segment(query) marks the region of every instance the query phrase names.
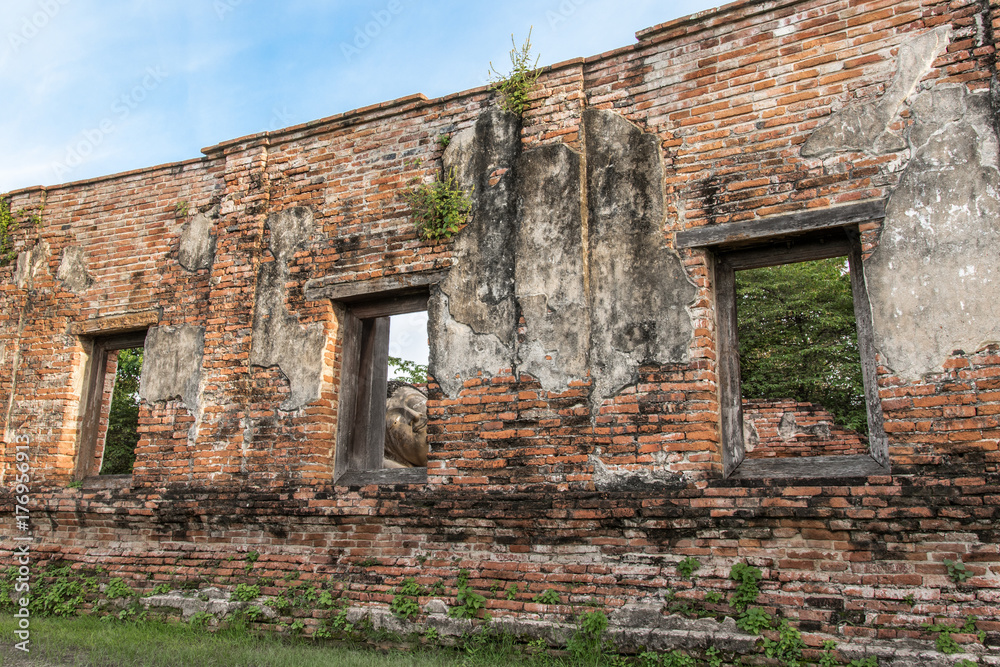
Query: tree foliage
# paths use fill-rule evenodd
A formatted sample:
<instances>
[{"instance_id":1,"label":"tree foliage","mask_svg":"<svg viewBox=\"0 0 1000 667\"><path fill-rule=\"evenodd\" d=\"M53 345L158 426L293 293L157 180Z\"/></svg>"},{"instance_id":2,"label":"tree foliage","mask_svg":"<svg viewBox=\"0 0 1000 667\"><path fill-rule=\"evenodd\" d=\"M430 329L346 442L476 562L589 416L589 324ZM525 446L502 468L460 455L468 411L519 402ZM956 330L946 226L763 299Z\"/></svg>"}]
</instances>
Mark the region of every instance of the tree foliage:
<instances>
[{"instance_id":1,"label":"tree foliage","mask_svg":"<svg viewBox=\"0 0 1000 667\"><path fill-rule=\"evenodd\" d=\"M792 399L818 404L833 413L839 425L867 433L867 424L863 385L849 275L844 257L740 271L736 275L737 313L742 391L745 399Z\"/></svg>"},{"instance_id":2,"label":"tree foliage","mask_svg":"<svg viewBox=\"0 0 1000 667\"><path fill-rule=\"evenodd\" d=\"M139 438L137 430L138 423L139 401L138 391L143 358L143 348L120 350L117 359L117 365L102 463L100 474L131 474L135 458L135 448Z\"/></svg>"},{"instance_id":3,"label":"tree foliage","mask_svg":"<svg viewBox=\"0 0 1000 667\"><path fill-rule=\"evenodd\" d=\"M399 379L412 384L421 384L427 382L428 366L390 355L388 361L391 378Z\"/></svg>"}]
</instances>

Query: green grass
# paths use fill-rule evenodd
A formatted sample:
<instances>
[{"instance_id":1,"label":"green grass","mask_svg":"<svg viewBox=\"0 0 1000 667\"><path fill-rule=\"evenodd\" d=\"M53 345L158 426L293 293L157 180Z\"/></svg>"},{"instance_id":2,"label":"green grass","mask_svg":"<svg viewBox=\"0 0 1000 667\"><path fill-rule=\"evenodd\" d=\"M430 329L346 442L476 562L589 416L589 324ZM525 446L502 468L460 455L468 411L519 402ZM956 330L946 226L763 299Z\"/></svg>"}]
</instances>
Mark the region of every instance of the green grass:
<instances>
[{"instance_id":1,"label":"green grass","mask_svg":"<svg viewBox=\"0 0 1000 667\"><path fill-rule=\"evenodd\" d=\"M31 658L61 665L115 667L175 667L181 665L198 665L202 667L325 667L331 665L351 667L388 667L393 666L432 667L458 665L463 657L459 653L450 651L380 652L363 648L316 644L306 640L288 640L274 636L259 636L238 628L213 633L184 626L157 622L129 623L103 622L93 617L84 616L72 618L31 618ZM25 655L12 649L15 623L10 613L0 616L0 635L5 639L0 664L13 662L12 657Z\"/></svg>"}]
</instances>

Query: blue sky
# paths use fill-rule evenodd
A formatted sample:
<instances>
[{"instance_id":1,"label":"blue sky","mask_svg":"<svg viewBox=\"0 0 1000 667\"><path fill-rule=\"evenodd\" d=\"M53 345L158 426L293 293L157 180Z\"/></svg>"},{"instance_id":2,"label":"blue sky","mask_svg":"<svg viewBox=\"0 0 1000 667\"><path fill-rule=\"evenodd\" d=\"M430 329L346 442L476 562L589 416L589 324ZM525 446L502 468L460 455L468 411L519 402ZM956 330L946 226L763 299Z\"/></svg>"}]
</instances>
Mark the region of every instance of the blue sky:
<instances>
[{"instance_id":1,"label":"blue sky","mask_svg":"<svg viewBox=\"0 0 1000 667\"><path fill-rule=\"evenodd\" d=\"M501 72L508 70L512 33L519 46L531 28L533 50L542 66L635 43L635 31L718 5L715 0L652 1L638 0L509 0L487 3L387 0L344 2L312 0L147 0L1 0L0 5L0 88L3 92L0 133L0 193L36 185L50 185L199 157L201 148L255 132L286 127L417 92L431 98L486 84L491 61ZM394 322L391 354L426 364L426 315Z\"/></svg>"},{"instance_id":2,"label":"blue sky","mask_svg":"<svg viewBox=\"0 0 1000 667\"><path fill-rule=\"evenodd\" d=\"M686 0L677 2L588 0L512 1L484 3L383 0L368 2L229 0L4 0L0 9L0 88L5 92L0 124L0 193L27 186L55 184L200 156L200 148L239 136L292 125L417 92L433 97L486 84L490 61L505 71L513 32L519 44L533 25L532 42L542 65L597 53L633 43L635 31L716 5L716 1Z\"/></svg>"}]
</instances>

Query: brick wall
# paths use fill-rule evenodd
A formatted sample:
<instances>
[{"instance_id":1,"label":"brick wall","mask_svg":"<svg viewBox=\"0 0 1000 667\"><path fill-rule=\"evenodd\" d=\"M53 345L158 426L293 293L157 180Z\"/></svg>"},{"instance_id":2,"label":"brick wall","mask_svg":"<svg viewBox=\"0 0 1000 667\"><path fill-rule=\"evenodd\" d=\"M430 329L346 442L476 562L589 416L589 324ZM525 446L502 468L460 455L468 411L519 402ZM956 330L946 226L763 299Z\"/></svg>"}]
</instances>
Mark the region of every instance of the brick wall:
<instances>
[{"instance_id":1,"label":"brick wall","mask_svg":"<svg viewBox=\"0 0 1000 667\"><path fill-rule=\"evenodd\" d=\"M198 578L226 585L239 581L240 567L209 564L258 549L263 573L301 572L306 580L335 577L357 604L386 603L389 589L409 575L427 582L466 566L481 591L495 580L533 584L513 600L489 599L495 615L549 613L531 601L536 592L551 586L575 604L593 598L612 608L639 601L664 605L668 588L693 599L733 588L725 574L738 559L764 568L763 603L798 622L813 646L826 637L870 639L916 636L920 622L977 615L993 646L1000 640L998 354L995 345L954 351L938 372L915 381L896 376L883 360L877 374L892 463L892 475L768 480L722 478L712 254L698 249L677 252L698 296L688 307L694 333L684 363L640 364L637 381L589 412L587 378L555 393L515 369L491 369L449 398L435 380L428 384L431 451L426 483L346 486L333 483L342 355L341 305L305 298L306 281L327 278L339 284L450 268L455 240L425 242L417 237L402 193L414 180L434 175L443 151L436 137L469 128L490 101L490 92L480 88L433 100L414 96L207 148L203 158L80 182L12 193L12 209L44 210L42 226L19 231L16 247L42 258L26 283L13 265L0 268L0 429L7 445L0 461L0 481L11 487L14 437L30 436L37 557L98 565L138 583ZM637 43L609 53L552 66L543 73L520 132L524 147L561 142L580 152L583 108L611 109L660 140L665 170L665 245L681 230L886 197L898 183L909 149L877 155L852 150L822 158L801 157L800 146L838 108L879 98L893 79L900 46L916 34L950 23L954 36L921 85L964 84L970 92L987 91L995 74L992 30L998 8L984 2L772 0L742 3L641 31ZM79 432L87 337L69 333L81 322L92 335L118 332L116 317L152 311L156 327L205 327L197 407L176 398L141 405L137 458L131 482L114 486L92 480L70 489ZM286 308L303 329L315 324L325 335L319 397L301 409L283 411L290 384L280 369L249 363L260 267L274 261L269 215L308 206L317 227L289 261ZM180 236L196 214L210 217L216 245L212 268L185 270L178 262ZM68 247L82 248L91 285L74 291L58 275ZM956 586L941 563L947 558L964 561L975 576ZM675 564L687 555L702 561L696 586L678 576ZM862 225L866 255L877 248L882 224ZM904 133L911 119L904 105L889 128ZM623 483L598 489L598 467Z\"/></svg>"},{"instance_id":2,"label":"brick wall","mask_svg":"<svg viewBox=\"0 0 1000 667\"><path fill-rule=\"evenodd\" d=\"M743 401L744 421L753 424L753 450L748 443L747 458L830 456L866 454L869 448L867 439L863 434L836 424L834 415L821 406L793 400L773 401L755 399Z\"/></svg>"}]
</instances>

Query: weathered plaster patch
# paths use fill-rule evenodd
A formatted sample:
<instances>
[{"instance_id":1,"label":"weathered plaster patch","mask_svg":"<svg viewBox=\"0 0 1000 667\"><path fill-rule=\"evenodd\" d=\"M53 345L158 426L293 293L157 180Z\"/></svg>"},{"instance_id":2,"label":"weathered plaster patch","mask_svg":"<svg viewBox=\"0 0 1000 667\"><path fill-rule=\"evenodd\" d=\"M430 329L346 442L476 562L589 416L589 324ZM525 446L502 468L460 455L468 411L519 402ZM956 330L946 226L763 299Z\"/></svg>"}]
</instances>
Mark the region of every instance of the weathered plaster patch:
<instances>
[{"instance_id":1,"label":"weathered plaster patch","mask_svg":"<svg viewBox=\"0 0 1000 667\"><path fill-rule=\"evenodd\" d=\"M668 487L677 488L686 486L687 482L684 475L667 470L661 454L661 460L654 466L642 465L644 466L629 467L605 464L600 457L600 449L588 457L588 461L594 469L592 479L596 490L602 492L619 491L642 491L654 489L663 489Z\"/></svg>"},{"instance_id":2,"label":"weathered plaster patch","mask_svg":"<svg viewBox=\"0 0 1000 667\"><path fill-rule=\"evenodd\" d=\"M823 422L812 425L804 428L798 425L794 412L784 412L778 425L777 432L781 439L787 441L792 439L799 435L815 436L820 439L829 439L831 435L830 424Z\"/></svg>"},{"instance_id":3,"label":"weathered plaster patch","mask_svg":"<svg viewBox=\"0 0 1000 667\"><path fill-rule=\"evenodd\" d=\"M571 381L584 379L588 366L590 321L584 272L582 173L580 156L562 143L535 149L523 155L518 165L520 207L516 240L515 292L526 327L525 340L517 345L518 371L533 375L547 391L565 391Z\"/></svg>"},{"instance_id":4,"label":"weathered plaster patch","mask_svg":"<svg viewBox=\"0 0 1000 667\"><path fill-rule=\"evenodd\" d=\"M286 307L287 285L290 276L289 263L297 250L304 248L315 231L312 210L306 207L295 207L269 216L265 224L271 232L269 247L276 261L264 263L259 270L257 283L250 355L250 364L263 367L276 366L289 381L291 393L279 408L286 411L296 410L320 398L323 356L326 344L326 335L322 324L316 323L303 327L296 316L291 314Z\"/></svg>"},{"instance_id":5,"label":"weathered plaster patch","mask_svg":"<svg viewBox=\"0 0 1000 667\"><path fill-rule=\"evenodd\" d=\"M179 239L178 260L183 268L192 272L202 269L207 269L211 267L214 261L216 240L212 232L214 220L203 213L198 213L185 224Z\"/></svg>"},{"instance_id":6,"label":"weathered plaster patch","mask_svg":"<svg viewBox=\"0 0 1000 667\"><path fill-rule=\"evenodd\" d=\"M828 122L813 132L801 149L802 157L821 157L838 152L854 150L865 151L875 155L904 150L907 144L902 138L888 131L888 127L897 116L902 103L912 95L919 81L930 72L934 61L948 46L952 33L950 25L943 25L900 44L895 77L889 87L877 101L852 104L834 113Z\"/></svg>"},{"instance_id":7,"label":"weathered plaster patch","mask_svg":"<svg viewBox=\"0 0 1000 667\"><path fill-rule=\"evenodd\" d=\"M204 346L205 327L190 325L151 327L146 334L139 395L148 402L164 401L179 398L189 411L197 412L200 402L200 385Z\"/></svg>"},{"instance_id":8,"label":"weathered plaster patch","mask_svg":"<svg viewBox=\"0 0 1000 667\"><path fill-rule=\"evenodd\" d=\"M942 363L954 350L975 351L987 343L1000 341L1000 228L1000 172L998 168L998 146L988 94L969 95L963 85L937 87L920 94L910 106L916 121L910 133L912 159L887 204L886 217L879 244L865 265L877 346L887 366L904 379L914 380L925 374L941 370Z\"/></svg>"},{"instance_id":9,"label":"weathered plaster patch","mask_svg":"<svg viewBox=\"0 0 1000 667\"><path fill-rule=\"evenodd\" d=\"M79 293L90 287L94 281L87 269L87 263L86 256L82 247L74 246L69 246L64 251L56 276L69 291Z\"/></svg>"},{"instance_id":10,"label":"weathered plaster patch","mask_svg":"<svg viewBox=\"0 0 1000 667\"><path fill-rule=\"evenodd\" d=\"M15 283L19 289L34 289L34 279L40 270L47 269L50 247L46 240L42 240L31 249L23 251L18 254L15 272Z\"/></svg>"},{"instance_id":11,"label":"weathered plaster patch","mask_svg":"<svg viewBox=\"0 0 1000 667\"><path fill-rule=\"evenodd\" d=\"M448 396L455 396L461 387L464 379L514 366L514 337L517 321L514 287L514 227L516 208L514 169L520 150L520 118L493 107L482 113L473 128L457 134L446 149L443 160L446 172L454 169L456 181L463 187L472 191L473 206L470 220L455 241L453 265L429 308L430 350L430 370Z\"/></svg>"},{"instance_id":12,"label":"weathered plaster patch","mask_svg":"<svg viewBox=\"0 0 1000 667\"><path fill-rule=\"evenodd\" d=\"M696 297L696 288L686 274L677 254L664 247L663 223L664 219L663 170L658 137L645 132L612 111L587 109L584 116L587 157L587 174L591 321L592 413L596 413L602 401L637 381L638 366L643 363L678 363L686 360L693 333L692 319L686 308Z\"/></svg>"}]
</instances>

